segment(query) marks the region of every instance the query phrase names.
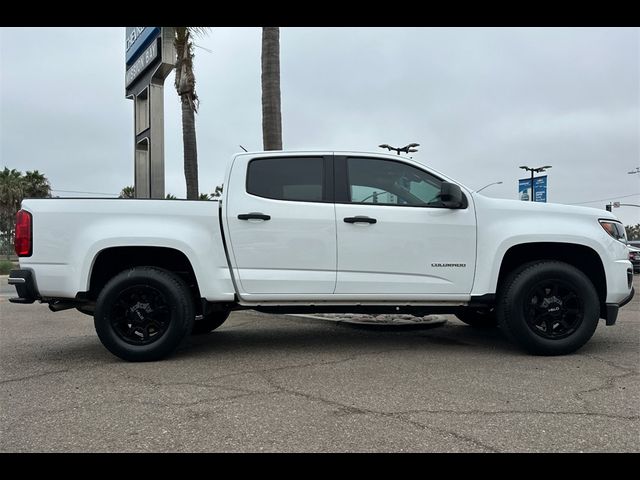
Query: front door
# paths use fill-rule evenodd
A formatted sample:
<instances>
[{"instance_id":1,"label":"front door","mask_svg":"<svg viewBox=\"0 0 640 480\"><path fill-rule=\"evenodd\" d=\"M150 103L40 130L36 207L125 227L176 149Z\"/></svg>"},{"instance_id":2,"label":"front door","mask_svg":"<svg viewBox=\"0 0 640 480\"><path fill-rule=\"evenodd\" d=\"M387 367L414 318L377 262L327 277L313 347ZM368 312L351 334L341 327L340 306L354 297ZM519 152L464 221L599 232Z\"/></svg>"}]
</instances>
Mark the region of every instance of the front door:
<instances>
[{"instance_id":1,"label":"front door","mask_svg":"<svg viewBox=\"0 0 640 480\"><path fill-rule=\"evenodd\" d=\"M336 233L335 212L332 200L333 174L332 155L308 156L277 156L269 155L261 158L242 156L236 158L230 175L226 211L227 230L229 234L227 240L241 291L253 300L271 299L270 295L282 295L302 299L290 295L330 294L334 291L336 279Z\"/></svg>"},{"instance_id":2,"label":"front door","mask_svg":"<svg viewBox=\"0 0 640 480\"><path fill-rule=\"evenodd\" d=\"M437 204L442 180L424 169L407 162L354 156L350 157L336 157L336 216L338 247L338 258L336 294L367 294L404 295L412 299L435 294L469 294L473 285L476 251L476 222L472 203L468 202L466 208L455 209L443 208Z\"/></svg>"}]
</instances>

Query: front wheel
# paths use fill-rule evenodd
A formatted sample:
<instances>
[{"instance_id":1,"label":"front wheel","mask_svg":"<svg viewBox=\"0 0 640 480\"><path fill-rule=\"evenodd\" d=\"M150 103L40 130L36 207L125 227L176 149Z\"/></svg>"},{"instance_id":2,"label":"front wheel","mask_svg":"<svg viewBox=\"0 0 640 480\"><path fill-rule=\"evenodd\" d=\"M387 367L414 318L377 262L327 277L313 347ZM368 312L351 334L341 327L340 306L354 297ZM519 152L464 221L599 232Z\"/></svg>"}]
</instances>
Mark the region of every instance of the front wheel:
<instances>
[{"instance_id":1,"label":"front wheel","mask_svg":"<svg viewBox=\"0 0 640 480\"><path fill-rule=\"evenodd\" d=\"M94 323L97 334L103 344L111 353L127 361L151 361L161 359L171 354L180 344L191 330L195 316L194 308L189 288L181 278L172 272L153 267L136 267L122 272L111 279L102 290L97 299L94 317Z\"/></svg>"},{"instance_id":2,"label":"front wheel","mask_svg":"<svg viewBox=\"0 0 640 480\"><path fill-rule=\"evenodd\" d=\"M592 283L584 273L569 264L557 261L542 261L522 267L507 278L500 294L496 310L499 323L508 336L527 351L537 355L561 355L574 352L584 345L593 335L598 324L600 313L598 295Z\"/></svg>"}]
</instances>

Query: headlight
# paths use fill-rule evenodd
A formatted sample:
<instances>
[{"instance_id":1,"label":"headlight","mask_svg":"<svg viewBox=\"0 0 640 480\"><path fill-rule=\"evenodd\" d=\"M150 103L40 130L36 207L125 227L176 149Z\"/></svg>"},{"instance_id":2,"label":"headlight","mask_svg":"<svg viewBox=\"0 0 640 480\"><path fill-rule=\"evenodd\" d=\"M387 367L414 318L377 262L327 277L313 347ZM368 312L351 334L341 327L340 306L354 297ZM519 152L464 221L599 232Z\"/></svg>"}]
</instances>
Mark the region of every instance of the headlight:
<instances>
[{"instance_id":1,"label":"headlight","mask_svg":"<svg viewBox=\"0 0 640 480\"><path fill-rule=\"evenodd\" d=\"M626 232L624 226L619 222L608 220L599 220L599 222L603 228L610 236L619 241L626 243Z\"/></svg>"}]
</instances>

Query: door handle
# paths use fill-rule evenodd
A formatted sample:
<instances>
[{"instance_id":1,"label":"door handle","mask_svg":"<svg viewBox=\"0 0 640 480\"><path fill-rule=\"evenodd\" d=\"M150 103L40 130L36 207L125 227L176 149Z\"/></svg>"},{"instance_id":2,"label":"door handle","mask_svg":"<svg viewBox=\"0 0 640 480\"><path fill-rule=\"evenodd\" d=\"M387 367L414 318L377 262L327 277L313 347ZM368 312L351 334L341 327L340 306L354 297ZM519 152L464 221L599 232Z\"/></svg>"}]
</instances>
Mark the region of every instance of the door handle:
<instances>
[{"instance_id":1,"label":"door handle","mask_svg":"<svg viewBox=\"0 0 640 480\"><path fill-rule=\"evenodd\" d=\"M267 221L265 220L270 220L270 215L266 215L258 212L250 212L252 213L244 214L239 214L237 218L241 220L245 220L256 219Z\"/></svg>"},{"instance_id":2,"label":"door handle","mask_svg":"<svg viewBox=\"0 0 640 480\"><path fill-rule=\"evenodd\" d=\"M356 216L354 217L348 217L344 218L344 222L347 223L364 223L373 224L377 223L377 219L365 216Z\"/></svg>"}]
</instances>

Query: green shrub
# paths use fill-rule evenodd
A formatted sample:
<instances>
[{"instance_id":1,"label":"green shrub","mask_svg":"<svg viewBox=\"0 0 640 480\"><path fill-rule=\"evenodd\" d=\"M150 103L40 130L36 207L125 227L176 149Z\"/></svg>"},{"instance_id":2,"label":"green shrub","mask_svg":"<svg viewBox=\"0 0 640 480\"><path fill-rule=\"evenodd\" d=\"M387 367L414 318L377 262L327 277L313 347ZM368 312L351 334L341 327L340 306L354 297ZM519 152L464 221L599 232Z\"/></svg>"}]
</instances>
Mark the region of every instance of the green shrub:
<instances>
[{"instance_id":1,"label":"green shrub","mask_svg":"<svg viewBox=\"0 0 640 480\"><path fill-rule=\"evenodd\" d=\"M9 274L10 270L14 268L13 263L9 260L0 260L0 275L5 275Z\"/></svg>"}]
</instances>

